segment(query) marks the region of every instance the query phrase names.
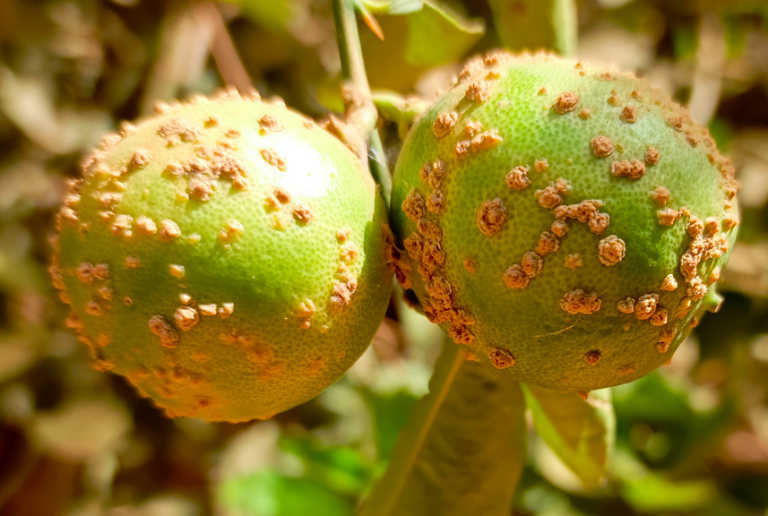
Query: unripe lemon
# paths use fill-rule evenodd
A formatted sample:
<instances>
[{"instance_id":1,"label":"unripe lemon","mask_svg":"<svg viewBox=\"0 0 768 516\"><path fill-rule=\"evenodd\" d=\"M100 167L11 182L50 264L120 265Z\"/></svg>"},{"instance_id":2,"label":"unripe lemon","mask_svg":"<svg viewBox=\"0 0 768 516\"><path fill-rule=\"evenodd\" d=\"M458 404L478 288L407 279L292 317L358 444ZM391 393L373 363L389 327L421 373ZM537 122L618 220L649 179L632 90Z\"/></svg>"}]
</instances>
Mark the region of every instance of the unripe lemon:
<instances>
[{"instance_id":1,"label":"unripe lemon","mask_svg":"<svg viewBox=\"0 0 768 516\"><path fill-rule=\"evenodd\" d=\"M51 272L62 298L73 307L68 323L91 349L96 368L122 374L170 415L232 421L266 418L313 398L343 375L368 346L385 312L391 289L391 274L385 263L385 209L358 158L335 138L308 119L279 105L229 93L212 100L197 98L185 105L159 106L157 117L122 126L120 134L109 135L83 165L83 179L73 182L58 217L59 238Z\"/></svg>"},{"instance_id":2,"label":"unripe lemon","mask_svg":"<svg viewBox=\"0 0 768 516\"><path fill-rule=\"evenodd\" d=\"M546 55L513 57L501 52L470 61L455 84L417 120L404 143L396 169L392 206L393 226L401 248L398 276L405 287L414 289L429 319L442 325L456 342L466 346L467 355L504 370L520 381L560 390L587 391L635 380L666 362L704 310L720 303L715 287L736 235L738 220L734 168L721 156L708 132L691 121L687 112L635 77Z\"/></svg>"}]
</instances>

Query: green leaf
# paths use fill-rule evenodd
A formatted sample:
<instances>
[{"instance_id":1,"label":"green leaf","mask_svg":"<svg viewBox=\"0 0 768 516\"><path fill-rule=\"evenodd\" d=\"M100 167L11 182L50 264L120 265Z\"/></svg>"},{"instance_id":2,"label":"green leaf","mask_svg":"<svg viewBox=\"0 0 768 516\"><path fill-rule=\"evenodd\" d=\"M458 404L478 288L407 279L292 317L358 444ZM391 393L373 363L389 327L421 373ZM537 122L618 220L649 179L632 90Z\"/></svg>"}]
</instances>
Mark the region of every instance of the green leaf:
<instances>
[{"instance_id":1,"label":"green leaf","mask_svg":"<svg viewBox=\"0 0 768 516\"><path fill-rule=\"evenodd\" d=\"M371 413L378 459L389 460L393 452L399 433L407 423L417 399L412 393L404 389L384 394L377 393L366 386L360 386L358 389Z\"/></svg>"},{"instance_id":2,"label":"green leaf","mask_svg":"<svg viewBox=\"0 0 768 516\"><path fill-rule=\"evenodd\" d=\"M279 444L280 448L298 457L304 464L304 478L315 481L318 485L322 485L334 492L355 497L360 496L369 483L372 466L363 458L360 452L350 447L340 446L325 446L315 439L310 437L281 437Z\"/></svg>"},{"instance_id":3,"label":"green leaf","mask_svg":"<svg viewBox=\"0 0 768 516\"><path fill-rule=\"evenodd\" d=\"M615 417L611 403L610 390L591 391L588 401L582 400L576 393L560 392L529 385L524 388L527 403L532 412L534 425L538 434L561 460L581 481L585 488L590 489L597 487L605 474L608 457L615 441Z\"/></svg>"},{"instance_id":4,"label":"green leaf","mask_svg":"<svg viewBox=\"0 0 768 516\"><path fill-rule=\"evenodd\" d=\"M573 56L576 52L578 33L577 11L575 0L519 0L512 2L505 0L489 0L497 33L503 44L513 50L538 50L542 49L553 50L564 56Z\"/></svg>"},{"instance_id":5,"label":"green leaf","mask_svg":"<svg viewBox=\"0 0 768 516\"><path fill-rule=\"evenodd\" d=\"M485 516L507 516L510 512L514 493L526 459L526 431L524 397L519 385L501 372L482 364L466 360L462 351L451 341L447 339L435 367L428 394L416 406L409 424L401 433L388 469L360 510L360 516L404 516L481 514Z\"/></svg>"},{"instance_id":6,"label":"green leaf","mask_svg":"<svg viewBox=\"0 0 768 516\"><path fill-rule=\"evenodd\" d=\"M272 470L264 470L227 481L219 488L219 499L226 508L241 516L305 516L315 514L326 516L347 516L353 513L352 503L344 498L305 478L295 478L282 475Z\"/></svg>"},{"instance_id":7,"label":"green leaf","mask_svg":"<svg viewBox=\"0 0 768 516\"><path fill-rule=\"evenodd\" d=\"M484 32L484 24L479 20L468 20L434 0L424 0L423 8L404 16L392 16L382 15L377 18L385 36L385 41L380 41L371 31L365 30L361 31L361 41L365 62L369 63L368 70L369 80L373 88L387 88L402 92L411 90L419 76L428 69L460 60L475 43L481 38ZM381 14L379 10L372 8L372 13Z\"/></svg>"},{"instance_id":8,"label":"green leaf","mask_svg":"<svg viewBox=\"0 0 768 516\"><path fill-rule=\"evenodd\" d=\"M391 0L388 10L390 15L403 15L419 11L424 7L424 0Z\"/></svg>"}]
</instances>

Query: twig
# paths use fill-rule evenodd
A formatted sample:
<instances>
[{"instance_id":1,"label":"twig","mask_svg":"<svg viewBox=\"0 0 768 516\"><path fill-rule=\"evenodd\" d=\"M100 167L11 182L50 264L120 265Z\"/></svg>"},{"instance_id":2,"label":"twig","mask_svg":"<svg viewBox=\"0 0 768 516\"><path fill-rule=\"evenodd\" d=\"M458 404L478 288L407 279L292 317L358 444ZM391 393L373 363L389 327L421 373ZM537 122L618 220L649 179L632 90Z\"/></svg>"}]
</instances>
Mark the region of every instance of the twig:
<instances>
[{"instance_id":1,"label":"twig","mask_svg":"<svg viewBox=\"0 0 768 516\"><path fill-rule=\"evenodd\" d=\"M351 0L333 0L333 11L344 82L343 93L346 122L353 130L350 136L352 146L357 149L358 155L363 163L368 166L374 179L379 186L381 194L388 206L391 194L391 180L381 140L376 127L378 115L371 98L371 93L365 70L354 7ZM368 150L370 144L370 155Z\"/></svg>"},{"instance_id":2,"label":"twig","mask_svg":"<svg viewBox=\"0 0 768 516\"><path fill-rule=\"evenodd\" d=\"M243 93L252 90L252 82L241 60L221 13L214 3L210 1L204 1L196 6L195 13L201 23L213 25L214 34L211 46L211 53L219 71L225 83L234 86Z\"/></svg>"}]
</instances>

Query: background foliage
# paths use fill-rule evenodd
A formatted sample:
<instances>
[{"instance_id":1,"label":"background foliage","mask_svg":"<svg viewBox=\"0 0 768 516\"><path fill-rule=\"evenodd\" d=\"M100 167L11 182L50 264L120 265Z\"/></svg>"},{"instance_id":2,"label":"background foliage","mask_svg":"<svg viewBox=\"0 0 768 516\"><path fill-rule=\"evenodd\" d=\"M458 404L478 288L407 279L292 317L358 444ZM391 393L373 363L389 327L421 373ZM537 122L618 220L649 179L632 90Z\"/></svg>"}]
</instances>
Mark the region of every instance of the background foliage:
<instances>
[{"instance_id":1,"label":"background foliage","mask_svg":"<svg viewBox=\"0 0 768 516\"><path fill-rule=\"evenodd\" d=\"M242 0L219 4L174 0L0 0L0 513L5 515L130 516L346 516L383 471L414 404L424 393L440 347L441 333L395 298L370 350L348 375L316 400L264 422L236 425L166 419L121 378L91 371L86 350L62 324L66 313L49 284L46 271L53 215L67 177L75 174L78 157L107 130L150 111L153 101L213 90L224 82L242 85L251 81L265 96L280 95L291 106L315 117L341 108L338 62L329 0ZM639 381L613 389L618 439L607 479L589 492L536 434L529 435L530 451L511 515L568 516L630 515L761 516L768 514L768 31L768 4L759 0L583 0L578 3L578 58L634 71L688 106L695 121L707 125L740 169L744 223L725 278L726 301L721 313L707 315L667 367ZM462 58L498 46L548 45L569 51L568 35L555 39L524 1L364 0L365 10L377 19L386 41L361 28L371 85L429 98L448 84ZM397 126L381 127L393 162L398 150ZM554 399L540 410L557 410Z\"/></svg>"}]
</instances>

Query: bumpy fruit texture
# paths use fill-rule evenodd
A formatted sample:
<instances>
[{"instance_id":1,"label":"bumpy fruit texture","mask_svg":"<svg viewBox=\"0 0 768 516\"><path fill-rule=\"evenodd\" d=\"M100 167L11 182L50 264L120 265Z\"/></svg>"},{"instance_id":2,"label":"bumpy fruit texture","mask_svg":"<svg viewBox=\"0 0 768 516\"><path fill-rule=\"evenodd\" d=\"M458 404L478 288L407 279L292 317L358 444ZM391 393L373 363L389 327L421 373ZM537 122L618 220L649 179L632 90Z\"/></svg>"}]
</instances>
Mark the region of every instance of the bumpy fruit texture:
<instances>
[{"instance_id":1,"label":"bumpy fruit texture","mask_svg":"<svg viewBox=\"0 0 768 516\"><path fill-rule=\"evenodd\" d=\"M708 132L692 123L687 112L635 77L546 55L513 57L501 52L470 61L455 83L415 124L405 142L396 168L392 207L394 228L402 248L397 279L415 292L430 320L442 324L456 342L466 346L467 356L505 370L518 380L560 390L587 391L632 381L665 364L705 309L717 307L716 283L735 239L738 221L734 169L718 152Z\"/></svg>"},{"instance_id":2,"label":"bumpy fruit texture","mask_svg":"<svg viewBox=\"0 0 768 516\"><path fill-rule=\"evenodd\" d=\"M391 289L391 273L385 264L385 209L356 156L328 132L284 106L261 102L256 94L246 99L232 92L212 100L197 98L184 105L159 106L157 116L134 125L124 123L119 134L108 135L83 165L83 180L74 181L58 217L59 236L54 241L57 251L51 271L62 298L73 307L68 323L91 349L97 369L122 374L170 415L234 421L269 417L316 396L343 375L367 347L383 317Z\"/></svg>"}]
</instances>

